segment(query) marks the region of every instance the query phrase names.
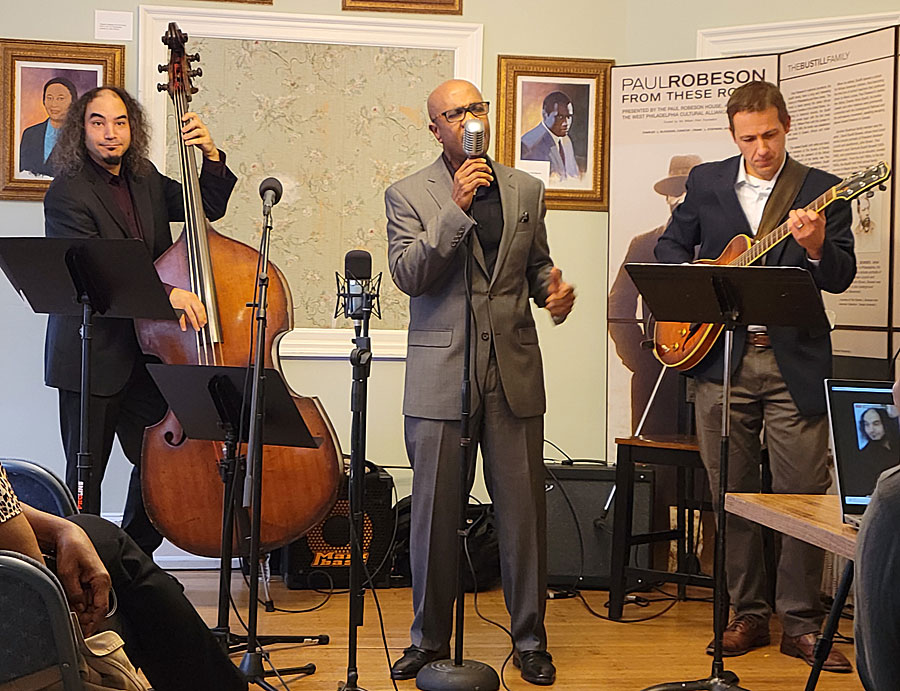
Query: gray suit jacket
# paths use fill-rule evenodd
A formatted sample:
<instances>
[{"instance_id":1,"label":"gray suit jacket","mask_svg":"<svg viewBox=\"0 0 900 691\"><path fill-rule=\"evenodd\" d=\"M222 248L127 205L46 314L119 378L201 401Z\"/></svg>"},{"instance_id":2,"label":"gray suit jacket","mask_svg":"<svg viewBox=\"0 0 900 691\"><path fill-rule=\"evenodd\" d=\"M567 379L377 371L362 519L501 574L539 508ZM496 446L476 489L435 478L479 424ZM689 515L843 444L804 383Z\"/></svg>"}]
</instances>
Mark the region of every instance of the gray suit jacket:
<instances>
[{"instance_id":1,"label":"gray suit jacket","mask_svg":"<svg viewBox=\"0 0 900 691\"><path fill-rule=\"evenodd\" d=\"M389 267L395 284L410 297L410 318L403 413L410 416L445 420L461 418L461 378L463 358L465 291L465 239L476 223L451 200L452 177L440 156L432 165L392 185L385 193L387 219ZM504 226L493 276L488 275L480 245L474 239L472 289L473 322L472 339L473 348L472 373L476 382L483 383L493 342L503 388L510 408L517 417L541 416L546 408L540 348L528 297L543 307L552 264L547 243L543 184L532 176L492 161L501 196ZM479 384L472 391L473 411L479 404Z\"/></svg>"}]
</instances>

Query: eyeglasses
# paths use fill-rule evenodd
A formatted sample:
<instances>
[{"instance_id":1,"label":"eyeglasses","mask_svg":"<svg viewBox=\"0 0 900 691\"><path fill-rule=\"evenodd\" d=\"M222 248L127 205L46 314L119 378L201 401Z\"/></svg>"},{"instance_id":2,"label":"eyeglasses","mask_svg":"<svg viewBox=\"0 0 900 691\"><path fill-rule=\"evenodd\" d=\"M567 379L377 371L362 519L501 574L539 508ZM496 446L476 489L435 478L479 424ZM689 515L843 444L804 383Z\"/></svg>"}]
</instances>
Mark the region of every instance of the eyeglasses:
<instances>
[{"instance_id":1,"label":"eyeglasses","mask_svg":"<svg viewBox=\"0 0 900 691\"><path fill-rule=\"evenodd\" d=\"M486 101L470 103L469 105L455 108L439 114L445 118L450 123L458 122L464 119L467 112L471 113L477 117L481 117L486 116L489 112L490 102ZM431 120L436 121L437 116Z\"/></svg>"}]
</instances>

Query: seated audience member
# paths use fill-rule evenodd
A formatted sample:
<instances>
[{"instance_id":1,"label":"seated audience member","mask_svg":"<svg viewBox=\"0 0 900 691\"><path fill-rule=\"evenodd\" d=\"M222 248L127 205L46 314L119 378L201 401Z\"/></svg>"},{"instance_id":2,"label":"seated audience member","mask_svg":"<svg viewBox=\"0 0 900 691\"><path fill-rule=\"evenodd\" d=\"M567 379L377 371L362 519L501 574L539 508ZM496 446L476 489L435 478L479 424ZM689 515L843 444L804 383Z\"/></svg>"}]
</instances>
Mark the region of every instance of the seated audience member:
<instances>
[{"instance_id":1,"label":"seated audience member","mask_svg":"<svg viewBox=\"0 0 900 691\"><path fill-rule=\"evenodd\" d=\"M900 604L898 604L897 586L900 572L900 468L894 467L884 472L879 479L869 505L866 509L858 538L855 565L855 613L854 630L858 673L866 691L888 691L897 688L900 678ZM894 404L900 406L900 378L893 388Z\"/></svg>"},{"instance_id":2,"label":"seated audience member","mask_svg":"<svg viewBox=\"0 0 900 691\"><path fill-rule=\"evenodd\" d=\"M248 684L223 652L203 621L186 598L178 581L159 568L120 528L94 515L82 514L63 519L20 503L0 464L0 549L17 551L43 563L42 552L55 555L57 574L86 637L105 627L112 588L115 592L117 605L116 623L126 643L125 650L131 661L140 668L156 691L216 691L247 690Z\"/></svg>"}]
</instances>

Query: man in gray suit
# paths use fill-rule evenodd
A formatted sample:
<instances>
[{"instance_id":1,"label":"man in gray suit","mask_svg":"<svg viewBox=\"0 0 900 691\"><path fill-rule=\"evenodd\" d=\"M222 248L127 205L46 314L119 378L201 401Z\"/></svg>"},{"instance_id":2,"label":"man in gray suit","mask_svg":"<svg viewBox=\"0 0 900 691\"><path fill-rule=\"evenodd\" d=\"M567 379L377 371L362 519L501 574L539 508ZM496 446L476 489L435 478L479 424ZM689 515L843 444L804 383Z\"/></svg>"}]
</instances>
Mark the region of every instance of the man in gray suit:
<instances>
[{"instance_id":1,"label":"man in gray suit","mask_svg":"<svg viewBox=\"0 0 900 691\"><path fill-rule=\"evenodd\" d=\"M433 164L391 186L386 193L389 268L396 285L411 297L404 404L406 448L414 470L411 527L411 557L414 617L410 646L392 667L392 679L410 679L431 660L448 657L456 579L460 417L464 330L466 247L472 243L472 397L471 434L483 453L485 478L497 518L502 580L515 646L514 661L527 681L544 686L554 683L556 671L546 647L544 620L546 588L546 524L542 448L545 401L541 356L529 298L548 310L556 323L562 323L572 308L576 296L550 258L544 222L545 209L542 183L529 175L485 158L467 159L463 147L463 127L468 118L482 118L489 141L488 105L474 84L455 79L439 85L428 98L429 128L444 150Z\"/></svg>"}]
</instances>

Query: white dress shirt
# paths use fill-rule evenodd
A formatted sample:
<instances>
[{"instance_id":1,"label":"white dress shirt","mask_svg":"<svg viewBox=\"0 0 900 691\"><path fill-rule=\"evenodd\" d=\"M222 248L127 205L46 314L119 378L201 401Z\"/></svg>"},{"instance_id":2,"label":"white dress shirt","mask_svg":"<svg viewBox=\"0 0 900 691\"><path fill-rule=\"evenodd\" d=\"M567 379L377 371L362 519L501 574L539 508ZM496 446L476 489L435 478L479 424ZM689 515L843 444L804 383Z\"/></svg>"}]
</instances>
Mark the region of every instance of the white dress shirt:
<instances>
[{"instance_id":1,"label":"white dress shirt","mask_svg":"<svg viewBox=\"0 0 900 691\"><path fill-rule=\"evenodd\" d=\"M746 162L742 155L734 188L735 192L749 225L753 236L757 235L764 209L787 160L786 154L783 162L771 180L764 180L751 175L746 172ZM754 332L766 332L765 326L757 325L750 325L747 330ZM816 266L820 261L808 257L808 261Z\"/></svg>"}]
</instances>

